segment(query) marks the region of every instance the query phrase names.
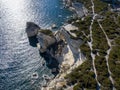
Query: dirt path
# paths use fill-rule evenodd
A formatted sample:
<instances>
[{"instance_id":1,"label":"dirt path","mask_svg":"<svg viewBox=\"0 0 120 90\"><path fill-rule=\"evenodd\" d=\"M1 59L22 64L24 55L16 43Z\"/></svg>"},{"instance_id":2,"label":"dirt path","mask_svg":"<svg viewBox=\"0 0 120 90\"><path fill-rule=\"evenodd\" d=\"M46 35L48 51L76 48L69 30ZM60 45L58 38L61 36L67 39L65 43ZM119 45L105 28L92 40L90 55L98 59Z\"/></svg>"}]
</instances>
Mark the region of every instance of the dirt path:
<instances>
[{"instance_id":1,"label":"dirt path","mask_svg":"<svg viewBox=\"0 0 120 90\"><path fill-rule=\"evenodd\" d=\"M95 18L97 15L96 13L95 15L94 4L93 0L91 0L92 6L93 18L92 16L91 24L89 28L90 32L90 40L92 41L88 42L89 48L90 46L92 60L93 70L95 74L95 78L98 86L97 89L100 90L100 85L101 87L100 81L99 83L97 76L98 78L97 73L95 65L95 56L97 55L93 54L92 50L93 52L93 39L92 32L92 28Z\"/></svg>"},{"instance_id":2,"label":"dirt path","mask_svg":"<svg viewBox=\"0 0 120 90\"><path fill-rule=\"evenodd\" d=\"M113 90L116 90L114 86L114 81L111 75L112 74L109 67L109 62L108 58L109 60L109 55L111 51L112 47L110 40L107 35L105 31L99 21L98 19L98 23L100 27L106 38L108 44L110 48L107 50L107 55L105 56L107 68L108 68L109 78L113 86Z\"/></svg>"}]
</instances>

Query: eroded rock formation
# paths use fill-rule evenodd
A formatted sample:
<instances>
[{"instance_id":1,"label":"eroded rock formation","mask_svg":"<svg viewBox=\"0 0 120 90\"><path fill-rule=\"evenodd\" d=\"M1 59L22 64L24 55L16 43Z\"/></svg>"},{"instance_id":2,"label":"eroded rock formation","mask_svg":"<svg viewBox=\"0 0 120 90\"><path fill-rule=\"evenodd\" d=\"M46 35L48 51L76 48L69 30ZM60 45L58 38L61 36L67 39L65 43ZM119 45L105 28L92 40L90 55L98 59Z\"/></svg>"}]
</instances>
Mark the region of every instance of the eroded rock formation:
<instances>
[{"instance_id":1,"label":"eroded rock formation","mask_svg":"<svg viewBox=\"0 0 120 90\"><path fill-rule=\"evenodd\" d=\"M80 58L84 58L84 57L80 52L79 47L82 41L80 40L82 39L72 39L71 36L72 35L69 31L68 29L67 31L64 25L60 30L59 30L55 32L50 33L52 32L48 30L44 31L42 30L37 26L37 28L36 24L33 24L32 24L33 25L26 28L31 28L29 29L31 30L27 30L30 31L26 34L28 34L28 37L33 35L33 34L31 35L31 33L34 33L35 34L38 41L38 43L36 43L39 48L40 54L45 60L47 64L48 68L50 68L51 69L53 74L59 76L60 74L64 75L65 72L69 70L70 70L70 69L77 61L84 60ZM65 77L61 77L61 76L59 77L63 79ZM55 86L57 85L53 84L51 85ZM69 29L74 29L70 27ZM35 26L36 28L32 28ZM60 78L58 77L57 77L58 79ZM67 26L69 26L68 24ZM72 27L74 27L73 25ZM37 35L36 33L37 31ZM29 34L30 33L30 36Z\"/></svg>"}]
</instances>

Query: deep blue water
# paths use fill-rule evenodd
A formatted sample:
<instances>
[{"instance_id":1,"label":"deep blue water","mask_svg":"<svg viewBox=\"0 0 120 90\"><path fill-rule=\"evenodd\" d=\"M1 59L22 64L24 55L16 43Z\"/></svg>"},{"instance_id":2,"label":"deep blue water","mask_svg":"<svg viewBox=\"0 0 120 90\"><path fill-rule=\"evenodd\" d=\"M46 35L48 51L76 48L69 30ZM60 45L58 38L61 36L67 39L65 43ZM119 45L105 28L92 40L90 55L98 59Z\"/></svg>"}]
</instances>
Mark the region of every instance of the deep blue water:
<instances>
[{"instance_id":1,"label":"deep blue water","mask_svg":"<svg viewBox=\"0 0 120 90\"><path fill-rule=\"evenodd\" d=\"M59 27L67 18L67 17L71 15L73 13L65 9L61 9L63 8L62 1L60 0L0 0L0 90L40 90L41 83L42 85L44 81L41 75L45 74L50 76L53 77L50 70L45 66L43 66L44 59L39 55L39 52L37 48L35 47L30 46L29 43L26 33L25 34L26 22L30 21L33 22L34 22L39 25L43 28L47 28L53 24L54 23L56 23ZM37 73L38 74L38 78L32 78L33 73Z\"/></svg>"}]
</instances>

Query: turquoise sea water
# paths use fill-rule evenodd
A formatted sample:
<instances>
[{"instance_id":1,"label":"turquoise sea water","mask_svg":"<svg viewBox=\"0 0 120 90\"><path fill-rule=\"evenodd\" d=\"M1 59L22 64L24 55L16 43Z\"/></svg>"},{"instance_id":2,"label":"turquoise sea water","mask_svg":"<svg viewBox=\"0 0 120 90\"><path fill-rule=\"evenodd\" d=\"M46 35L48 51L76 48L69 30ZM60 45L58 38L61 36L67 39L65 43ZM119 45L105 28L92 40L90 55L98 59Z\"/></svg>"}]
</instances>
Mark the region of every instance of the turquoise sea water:
<instances>
[{"instance_id":1,"label":"turquoise sea water","mask_svg":"<svg viewBox=\"0 0 120 90\"><path fill-rule=\"evenodd\" d=\"M71 12L64 8L63 10L63 5L61 0L0 0L0 90L40 90L41 86L44 82L43 78L41 77L45 74L50 76L53 77L50 70L45 66L43 66L44 60L39 54L38 48L30 46L29 43L27 36L25 32L26 24L26 22L30 22L28 21L34 22L39 25L43 28L47 28L53 24L54 23L55 23L59 26L61 26L63 22L65 22L66 21L68 16L71 16L72 12ZM37 79L32 77L33 73L37 73L38 75Z\"/></svg>"}]
</instances>

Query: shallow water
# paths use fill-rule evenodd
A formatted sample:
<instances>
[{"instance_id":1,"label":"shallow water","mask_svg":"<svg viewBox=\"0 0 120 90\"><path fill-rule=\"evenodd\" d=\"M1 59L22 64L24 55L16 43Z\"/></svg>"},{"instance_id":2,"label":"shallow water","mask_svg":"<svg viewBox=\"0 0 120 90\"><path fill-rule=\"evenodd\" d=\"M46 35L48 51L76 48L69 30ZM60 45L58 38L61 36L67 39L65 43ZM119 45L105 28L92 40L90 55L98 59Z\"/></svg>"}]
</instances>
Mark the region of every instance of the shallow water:
<instances>
[{"instance_id":1,"label":"shallow water","mask_svg":"<svg viewBox=\"0 0 120 90\"><path fill-rule=\"evenodd\" d=\"M43 82L44 81L42 77L44 74L48 75L52 77L51 71L45 66L41 66L44 61L43 59L39 54L38 48L30 46L29 43L27 36L25 32L26 24L26 22L30 22L28 21L34 22L39 25L43 28L47 28L51 26L54 22L55 24L56 22L57 26L61 26L62 24L67 18L69 16L73 13L67 10L68 9L63 9L62 1L60 0L0 0L0 90L39 90L41 85ZM37 78L33 78L33 73L37 73Z\"/></svg>"}]
</instances>

